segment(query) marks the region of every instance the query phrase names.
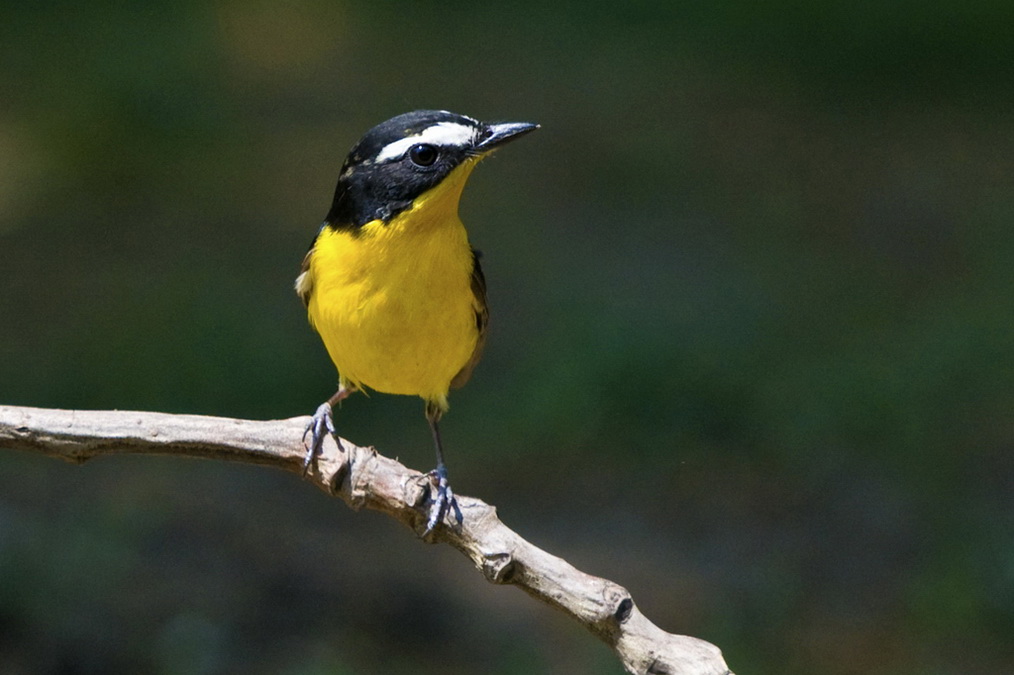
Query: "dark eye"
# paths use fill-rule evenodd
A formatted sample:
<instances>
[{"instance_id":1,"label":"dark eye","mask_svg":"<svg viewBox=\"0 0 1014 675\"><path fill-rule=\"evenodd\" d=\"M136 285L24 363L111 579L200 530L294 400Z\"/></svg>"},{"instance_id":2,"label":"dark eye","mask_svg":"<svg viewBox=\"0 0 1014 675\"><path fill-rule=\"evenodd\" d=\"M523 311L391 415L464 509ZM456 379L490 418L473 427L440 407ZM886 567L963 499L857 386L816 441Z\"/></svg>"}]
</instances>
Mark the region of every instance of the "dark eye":
<instances>
[{"instance_id":1,"label":"dark eye","mask_svg":"<svg viewBox=\"0 0 1014 675\"><path fill-rule=\"evenodd\" d=\"M409 153L409 157L413 163L419 166L426 167L433 165L439 156L439 151L435 146L427 144L419 144L410 148Z\"/></svg>"}]
</instances>

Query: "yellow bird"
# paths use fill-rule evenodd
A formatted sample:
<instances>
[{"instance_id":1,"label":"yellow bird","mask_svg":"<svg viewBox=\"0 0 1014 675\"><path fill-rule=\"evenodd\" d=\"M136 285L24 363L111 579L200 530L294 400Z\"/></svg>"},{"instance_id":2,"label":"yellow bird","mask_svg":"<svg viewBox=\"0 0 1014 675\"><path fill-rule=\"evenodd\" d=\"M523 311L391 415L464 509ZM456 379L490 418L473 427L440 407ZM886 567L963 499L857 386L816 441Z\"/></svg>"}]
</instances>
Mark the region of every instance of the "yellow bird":
<instances>
[{"instance_id":1,"label":"yellow bird","mask_svg":"<svg viewBox=\"0 0 1014 675\"><path fill-rule=\"evenodd\" d=\"M307 308L310 323L319 334L339 374L338 392L318 407L303 437L310 436L305 463L307 469L320 450L325 433L334 434L333 407L354 391L366 389L422 397L436 450L437 495L433 497L426 529L427 534L452 510L458 523L463 520L448 479L437 422L448 409L448 389L464 385L481 356L488 320L484 277L457 211L462 190L477 162L507 142L539 127L530 123L486 123L448 111L419 110L394 117L369 130L352 149L342 167L331 208L303 262L295 287Z\"/></svg>"}]
</instances>

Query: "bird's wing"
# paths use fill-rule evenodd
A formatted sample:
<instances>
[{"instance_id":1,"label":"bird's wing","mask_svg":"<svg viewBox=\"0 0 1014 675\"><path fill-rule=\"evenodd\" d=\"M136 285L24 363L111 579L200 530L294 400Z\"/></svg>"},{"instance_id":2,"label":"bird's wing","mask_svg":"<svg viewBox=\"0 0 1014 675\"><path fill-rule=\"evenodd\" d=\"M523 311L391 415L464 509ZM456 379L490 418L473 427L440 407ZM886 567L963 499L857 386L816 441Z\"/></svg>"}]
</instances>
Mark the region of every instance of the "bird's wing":
<instances>
[{"instance_id":1,"label":"bird's wing","mask_svg":"<svg viewBox=\"0 0 1014 675\"><path fill-rule=\"evenodd\" d=\"M473 267L471 275L471 288L473 296L473 308L475 312L476 329L478 334L476 344L471 357L451 381L451 387L457 388L463 386L469 379L473 370L480 359L486 338L489 318L489 312L486 299L486 285L479 258L481 254L473 249Z\"/></svg>"},{"instance_id":2,"label":"bird's wing","mask_svg":"<svg viewBox=\"0 0 1014 675\"><path fill-rule=\"evenodd\" d=\"M310 271L310 265L313 252L313 246L309 249L302 262L300 273L296 279L294 287L305 307L308 306L311 293L313 289L313 280Z\"/></svg>"}]
</instances>

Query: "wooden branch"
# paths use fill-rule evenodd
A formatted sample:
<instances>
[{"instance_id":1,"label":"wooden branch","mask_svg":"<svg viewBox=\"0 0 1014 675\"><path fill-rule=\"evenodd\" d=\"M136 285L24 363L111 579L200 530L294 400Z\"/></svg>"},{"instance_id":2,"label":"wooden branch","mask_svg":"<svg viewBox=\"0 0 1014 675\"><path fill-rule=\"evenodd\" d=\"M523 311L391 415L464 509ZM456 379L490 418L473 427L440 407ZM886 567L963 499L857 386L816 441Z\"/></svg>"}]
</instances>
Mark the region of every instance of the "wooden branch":
<instances>
[{"instance_id":1,"label":"wooden branch","mask_svg":"<svg viewBox=\"0 0 1014 675\"><path fill-rule=\"evenodd\" d=\"M614 650L629 673L641 675L731 675L718 648L700 639L666 633L642 615L623 586L579 571L567 562L532 545L502 523L497 516L495 508L473 497L457 496L465 520L460 527L438 526L429 539L449 544L466 555L491 583L511 584L574 618ZM119 411L76 411L0 406L0 447L35 452L79 463L94 457L131 453L187 456L267 465L300 474L304 452L302 438L308 417L269 421L256 421L189 415ZM377 453L375 449L357 446L343 439L339 444L328 438L322 455L307 479L326 493L341 497L352 509L369 508L384 512L420 534L425 529L431 478Z\"/></svg>"}]
</instances>

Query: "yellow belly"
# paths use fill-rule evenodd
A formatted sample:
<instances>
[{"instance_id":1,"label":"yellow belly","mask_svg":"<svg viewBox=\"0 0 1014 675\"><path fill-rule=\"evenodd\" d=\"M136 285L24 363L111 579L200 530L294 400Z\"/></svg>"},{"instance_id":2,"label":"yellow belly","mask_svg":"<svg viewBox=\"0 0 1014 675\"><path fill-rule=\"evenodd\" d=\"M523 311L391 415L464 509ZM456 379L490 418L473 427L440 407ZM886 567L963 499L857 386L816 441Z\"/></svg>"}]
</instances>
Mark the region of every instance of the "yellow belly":
<instances>
[{"instance_id":1,"label":"yellow belly","mask_svg":"<svg viewBox=\"0 0 1014 675\"><path fill-rule=\"evenodd\" d=\"M446 396L452 379L470 359L478 341L473 294L471 288L472 255L465 230L454 210L449 218L435 221L410 211L385 224L375 220L356 231L325 228L316 241L308 272L313 286L308 305L309 319L320 335L344 383L388 393L420 396L446 407Z\"/></svg>"}]
</instances>

